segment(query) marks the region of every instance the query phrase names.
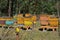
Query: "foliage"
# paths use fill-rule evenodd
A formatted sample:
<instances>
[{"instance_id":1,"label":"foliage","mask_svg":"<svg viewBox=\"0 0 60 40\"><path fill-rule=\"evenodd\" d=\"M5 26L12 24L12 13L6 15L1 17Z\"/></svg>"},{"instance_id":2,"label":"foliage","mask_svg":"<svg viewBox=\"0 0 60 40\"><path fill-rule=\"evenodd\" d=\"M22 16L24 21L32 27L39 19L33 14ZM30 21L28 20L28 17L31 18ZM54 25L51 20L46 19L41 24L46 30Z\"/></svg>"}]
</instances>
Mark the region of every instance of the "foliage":
<instances>
[{"instance_id":1,"label":"foliage","mask_svg":"<svg viewBox=\"0 0 60 40\"><path fill-rule=\"evenodd\" d=\"M9 1L5 0L0 0L0 15L1 13L0 17L1 15L5 15L5 14L7 7L7 2Z\"/></svg>"},{"instance_id":2,"label":"foliage","mask_svg":"<svg viewBox=\"0 0 60 40\"><path fill-rule=\"evenodd\" d=\"M57 0L49 0L47 1L47 0L11 0L12 2L11 4L12 4L12 7L11 8L12 10L11 10L11 15L14 15L20 13L21 12L21 13L31 13L31 14L39 14L43 12L43 13L48 13L49 15L50 13L53 14L53 13L57 13L57 9L56 9L57 7L56 7L56 4L57 4ZM2 13L6 15L8 12L5 11L5 10L8 10L8 0L2 0L0 1L0 15ZM4 11L2 12L2 11ZM56 8L55 8L56 7ZM6 14L5 14L6 13Z\"/></svg>"}]
</instances>

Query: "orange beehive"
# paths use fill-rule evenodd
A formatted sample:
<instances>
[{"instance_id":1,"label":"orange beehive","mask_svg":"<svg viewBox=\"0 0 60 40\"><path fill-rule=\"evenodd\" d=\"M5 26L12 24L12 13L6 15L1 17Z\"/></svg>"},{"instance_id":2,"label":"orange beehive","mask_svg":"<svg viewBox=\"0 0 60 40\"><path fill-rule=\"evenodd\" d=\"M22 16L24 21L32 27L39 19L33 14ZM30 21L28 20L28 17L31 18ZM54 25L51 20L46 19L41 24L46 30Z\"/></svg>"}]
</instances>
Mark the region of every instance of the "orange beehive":
<instances>
[{"instance_id":1,"label":"orange beehive","mask_svg":"<svg viewBox=\"0 0 60 40\"><path fill-rule=\"evenodd\" d=\"M56 20L57 22L58 18L54 17L50 17L49 20Z\"/></svg>"},{"instance_id":2,"label":"orange beehive","mask_svg":"<svg viewBox=\"0 0 60 40\"><path fill-rule=\"evenodd\" d=\"M26 18L28 17L24 17L24 21L31 21L31 17Z\"/></svg>"},{"instance_id":3,"label":"orange beehive","mask_svg":"<svg viewBox=\"0 0 60 40\"><path fill-rule=\"evenodd\" d=\"M49 15L40 15L40 20L48 20L49 19Z\"/></svg>"},{"instance_id":4,"label":"orange beehive","mask_svg":"<svg viewBox=\"0 0 60 40\"><path fill-rule=\"evenodd\" d=\"M40 21L40 24L43 25L48 25L48 21Z\"/></svg>"},{"instance_id":5,"label":"orange beehive","mask_svg":"<svg viewBox=\"0 0 60 40\"><path fill-rule=\"evenodd\" d=\"M4 18L0 17L0 20L6 20Z\"/></svg>"},{"instance_id":6,"label":"orange beehive","mask_svg":"<svg viewBox=\"0 0 60 40\"><path fill-rule=\"evenodd\" d=\"M21 18L17 18L17 23L19 24L23 24L24 20L24 19L20 17Z\"/></svg>"},{"instance_id":7,"label":"orange beehive","mask_svg":"<svg viewBox=\"0 0 60 40\"><path fill-rule=\"evenodd\" d=\"M58 18L54 17L56 18L50 18L49 21L50 26L58 26Z\"/></svg>"},{"instance_id":8,"label":"orange beehive","mask_svg":"<svg viewBox=\"0 0 60 40\"><path fill-rule=\"evenodd\" d=\"M50 22L50 26L58 26L58 21L50 21L49 24Z\"/></svg>"},{"instance_id":9,"label":"orange beehive","mask_svg":"<svg viewBox=\"0 0 60 40\"><path fill-rule=\"evenodd\" d=\"M17 17L23 17L23 14L18 14Z\"/></svg>"},{"instance_id":10,"label":"orange beehive","mask_svg":"<svg viewBox=\"0 0 60 40\"><path fill-rule=\"evenodd\" d=\"M49 28L51 26L46 25L48 26L42 26L39 28Z\"/></svg>"},{"instance_id":11,"label":"orange beehive","mask_svg":"<svg viewBox=\"0 0 60 40\"><path fill-rule=\"evenodd\" d=\"M24 21L23 20L21 21L22 20L17 20L17 24L24 24Z\"/></svg>"},{"instance_id":12,"label":"orange beehive","mask_svg":"<svg viewBox=\"0 0 60 40\"><path fill-rule=\"evenodd\" d=\"M0 20L12 20L14 18L10 17L3 17L5 18L1 17L0 16Z\"/></svg>"},{"instance_id":13,"label":"orange beehive","mask_svg":"<svg viewBox=\"0 0 60 40\"><path fill-rule=\"evenodd\" d=\"M36 21L37 19L36 15L32 16L32 21Z\"/></svg>"},{"instance_id":14,"label":"orange beehive","mask_svg":"<svg viewBox=\"0 0 60 40\"><path fill-rule=\"evenodd\" d=\"M20 17L19 17L16 19L22 21L24 19Z\"/></svg>"},{"instance_id":15,"label":"orange beehive","mask_svg":"<svg viewBox=\"0 0 60 40\"><path fill-rule=\"evenodd\" d=\"M32 15L28 13L24 15L26 16L24 17L28 17Z\"/></svg>"},{"instance_id":16,"label":"orange beehive","mask_svg":"<svg viewBox=\"0 0 60 40\"><path fill-rule=\"evenodd\" d=\"M5 18L5 20L12 20L14 18Z\"/></svg>"}]
</instances>

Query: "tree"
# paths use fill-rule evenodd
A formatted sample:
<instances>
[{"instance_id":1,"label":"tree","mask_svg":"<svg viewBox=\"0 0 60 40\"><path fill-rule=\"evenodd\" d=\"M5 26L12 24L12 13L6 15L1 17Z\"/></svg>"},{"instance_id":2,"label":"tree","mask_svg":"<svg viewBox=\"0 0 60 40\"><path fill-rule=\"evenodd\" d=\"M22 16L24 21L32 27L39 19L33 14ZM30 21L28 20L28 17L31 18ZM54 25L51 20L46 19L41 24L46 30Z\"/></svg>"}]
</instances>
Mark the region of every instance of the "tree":
<instances>
[{"instance_id":1,"label":"tree","mask_svg":"<svg viewBox=\"0 0 60 40\"><path fill-rule=\"evenodd\" d=\"M28 13L26 12L33 14L39 14L43 12L44 13L52 14L55 13L56 14L57 13L57 9L55 8L57 3L57 1L55 0L11 0L12 4L11 2L11 13L8 14L11 15L15 15L19 13ZM7 14L7 11L5 10L8 10L8 1L6 0L1 0L0 3L0 13L2 13L5 15ZM9 0L9 2L10 2L10 1ZM4 12L2 12L2 11L3 11Z\"/></svg>"},{"instance_id":2,"label":"tree","mask_svg":"<svg viewBox=\"0 0 60 40\"><path fill-rule=\"evenodd\" d=\"M7 12L7 2L9 1L5 0L0 0L0 16L5 16Z\"/></svg>"}]
</instances>

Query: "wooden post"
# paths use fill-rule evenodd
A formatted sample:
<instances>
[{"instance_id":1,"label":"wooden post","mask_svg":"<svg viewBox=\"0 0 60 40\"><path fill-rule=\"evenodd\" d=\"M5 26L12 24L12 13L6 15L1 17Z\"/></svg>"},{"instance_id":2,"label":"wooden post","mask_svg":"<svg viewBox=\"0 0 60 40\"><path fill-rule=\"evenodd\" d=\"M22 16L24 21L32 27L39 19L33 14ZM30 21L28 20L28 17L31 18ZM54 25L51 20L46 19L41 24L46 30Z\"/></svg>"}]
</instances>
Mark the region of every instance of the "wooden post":
<instances>
[{"instance_id":1,"label":"wooden post","mask_svg":"<svg viewBox=\"0 0 60 40\"><path fill-rule=\"evenodd\" d=\"M20 34L16 35L16 40L19 40L19 35Z\"/></svg>"},{"instance_id":2,"label":"wooden post","mask_svg":"<svg viewBox=\"0 0 60 40\"><path fill-rule=\"evenodd\" d=\"M54 29L53 27L53 31L56 31Z\"/></svg>"}]
</instances>

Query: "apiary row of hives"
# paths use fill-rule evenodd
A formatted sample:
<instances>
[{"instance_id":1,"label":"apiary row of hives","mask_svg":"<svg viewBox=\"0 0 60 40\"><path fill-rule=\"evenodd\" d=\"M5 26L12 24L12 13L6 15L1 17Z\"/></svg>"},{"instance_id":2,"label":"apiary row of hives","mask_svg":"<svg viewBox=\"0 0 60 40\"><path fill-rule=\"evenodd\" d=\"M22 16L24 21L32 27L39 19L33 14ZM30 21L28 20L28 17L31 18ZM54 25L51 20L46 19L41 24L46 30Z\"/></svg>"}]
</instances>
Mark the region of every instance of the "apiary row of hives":
<instances>
[{"instance_id":1,"label":"apiary row of hives","mask_svg":"<svg viewBox=\"0 0 60 40\"><path fill-rule=\"evenodd\" d=\"M53 29L53 30L58 28L58 18L56 17L52 17L49 15L40 15L40 20L41 28L42 28L46 30L47 29Z\"/></svg>"},{"instance_id":2,"label":"apiary row of hives","mask_svg":"<svg viewBox=\"0 0 60 40\"><path fill-rule=\"evenodd\" d=\"M36 22L36 15L32 16L31 14L25 14L25 17L23 14L19 14L17 15L16 15L12 17L8 17L4 18L6 17L1 17L0 19L1 23L0 21L0 26L10 25L8 26L16 24L17 25L27 27L29 26L30 28L33 24L34 23Z\"/></svg>"},{"instance_id":3,"label":"apiary row of hives","mask_svg":"<svg viewBox=\"0 0 60 40\"><path fill-rule=\"evenodd\" d=\"M33 27L31 26L36 23L37 17L36 15L27 14L23 15L24 14L19 14L17 15L16 15L12 17L8 17L4 18L0 17L0 26L7 25L14 25L14 24L25 27L25 28L29 27ZM49 15L43 15L45 14L39 16L40 18L39 19L41 27L43 26L44 27L48 27L46 28L51 27L58 27L58 18L54 17L52 17Z\"/></svg>"},{"instance_id":4,"label":"apiary row of hives","mask_svg":"<svg viewBox=\"0 0 60 40\"><path fill-rule=\"evenodd\" d=\"M22 25L24 25L25 28L30 27L32 27L33 23L37 22L36 21L36 15L32 16L31 14L26 14L24 17L21 13L21 15L16 16L17 24Z\"/></svg>"},{"instance_id":5,"label":"apiary row of hives","mask_svg":"<svg viewBox=\"0 0 60 40\"><path fill-rule=\"evenodd\" d=\"M48 25L52 27L58 27L58 18L56 17L51 17L48 15L41 15L40 17L40 21L41 25L45 25L48 26Z\"/></svg>"}]
</instances>

